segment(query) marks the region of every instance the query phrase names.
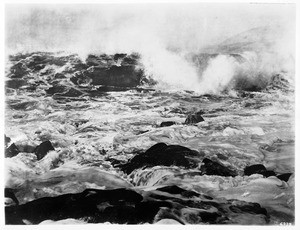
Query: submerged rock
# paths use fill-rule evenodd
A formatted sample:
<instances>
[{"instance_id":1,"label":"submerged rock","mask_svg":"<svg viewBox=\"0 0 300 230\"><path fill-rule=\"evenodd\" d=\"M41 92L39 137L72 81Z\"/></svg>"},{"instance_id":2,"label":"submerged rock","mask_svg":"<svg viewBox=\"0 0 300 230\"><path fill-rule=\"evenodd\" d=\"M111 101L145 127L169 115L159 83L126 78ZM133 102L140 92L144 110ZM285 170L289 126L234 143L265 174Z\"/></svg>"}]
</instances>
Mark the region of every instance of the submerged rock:
<instances>
[{"instance_id":1,"label":"submerged rock","mask_svg":"<svg viewBox=\"0 0 300 230\"><path fill-rule=\"evenodd\" d=\"M48 140L49 141L42 142L39 146L38 145L34 151L37 157L37 160L41 160L49 151L54 150L55 150L53 146L52 147L52 143Z\"/></svg>"},{"instance_id":2,"label":"submerged rock","mask_svg":"<svg viewBox=\"0 0 300 230\"><path fill-rule=\"evenodd\" d=\"M17 146L13 143L9 146L9 147L5 149L5 157L13 157L19 154L20 152Z\"/></svg>"},{"instance_id":3,"label":"submerged rock","mask_svg":"<svg viewBox=\"0 0 300 230\"><path fill-rule=\"evenodd\" d=\"M230 176L234 177L238 175L237 172L234 171L224 166L217 162L215 162L207 158L204 158L201 165L200 169L202 173L202 174L209 175L229 176Z\"/></svg>"},{"instance_id":4,"label":"submerged rock","mask_svg":"<svg viewBox=\"0 0 300 230\"><path fill-rule=\"evenodd\" d=\"M157 165L172 166L172 165L185 167L186 168L194 168L198 166L199 158L198 160L199 154L197 151L178 145L167 145L164 143L158 143L153 146L146 151L135 156L131 159L125 164L119 166L125 173L129 174L134 170L143 167L152 167Z\"/></svg>"},{"instance_id":5,"label":"submerged rock","mask_svg":"<svg viewBox=\"0 0 300 230\"><path fill-rule=\"evenodd\" d=\"M265 177L274 176L276 175L274 171L268 170L266 169L264 165L260 164L256 164L256 165L247 166L244 170L244 175L249 176L253 174L260 174L264 176Z\"/></svg>"},{"instance_id":6,"label":"submerged rock","mask_svg":"<svg viewBox=\"0 0 300 230\"><path fill-rule=\"evenodd\" d=\"M188 115L184 123L187 124L193 124L198 123L204 121L203 117L201 115L204 113L201 111L198 112L189 114Z\"/></svg>"}]
</instances>

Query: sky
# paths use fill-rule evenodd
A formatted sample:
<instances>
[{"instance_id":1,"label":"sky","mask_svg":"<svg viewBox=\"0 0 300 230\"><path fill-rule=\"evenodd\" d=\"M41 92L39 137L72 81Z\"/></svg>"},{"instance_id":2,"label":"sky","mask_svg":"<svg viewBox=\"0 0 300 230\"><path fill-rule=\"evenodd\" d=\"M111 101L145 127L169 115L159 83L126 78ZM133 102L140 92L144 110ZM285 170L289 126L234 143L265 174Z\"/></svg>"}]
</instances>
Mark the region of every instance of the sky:
<instances>
[{"instance_id":1,"label":"sky","mask_svg":"<svg viewBox=\"0 0 300 230\"><path fill-rule=\"evenodd\" d=\"M295 30L295 4L233 3L154 3L150 4L107 4L85 5L46 5L19 5L7 4L5 8L5 46L8 53L19 51L56 51L61 50L75 52L99 53L104 52L108 53L123 52L144 52L148 50L165 49L187 52L196 52L209 45L217 44L234 35L255 27L280 25L282 29Z\"/></svg>"}]
</instances>

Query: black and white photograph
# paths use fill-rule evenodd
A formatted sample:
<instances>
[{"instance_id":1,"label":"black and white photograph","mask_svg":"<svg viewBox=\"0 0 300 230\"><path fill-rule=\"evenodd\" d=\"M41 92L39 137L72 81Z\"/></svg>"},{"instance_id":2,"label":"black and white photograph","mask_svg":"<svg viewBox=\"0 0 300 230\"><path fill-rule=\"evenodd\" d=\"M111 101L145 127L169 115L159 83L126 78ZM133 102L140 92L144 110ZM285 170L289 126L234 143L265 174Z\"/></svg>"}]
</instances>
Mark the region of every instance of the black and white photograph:
<instances>
[{"instance_id":1,"label":"black and white photograph","mask_svg":"<svg viewBox=\"0 0 300 230\"><path fill-rule=\"evenodd\" d=\"M135 2L63 3L10 3L4 4L4 14L3 86L3 166L4 226L9 227L15 225L106 225L192 225L205 226L230 225L283 226L296 226L295 202L296 101L296 3L285 1L202 2L198 1Z\"/></svg>"}]
</instances>

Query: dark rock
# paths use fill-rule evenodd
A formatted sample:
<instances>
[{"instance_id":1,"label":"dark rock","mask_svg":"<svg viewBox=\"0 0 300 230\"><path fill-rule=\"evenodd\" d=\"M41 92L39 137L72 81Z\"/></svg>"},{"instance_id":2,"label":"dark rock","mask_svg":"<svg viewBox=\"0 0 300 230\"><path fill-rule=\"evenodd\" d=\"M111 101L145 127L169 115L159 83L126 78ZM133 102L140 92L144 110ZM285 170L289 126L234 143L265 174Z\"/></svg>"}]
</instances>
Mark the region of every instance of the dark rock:
<instances>
[{"instance_id":1,"label":"dark rock","mask_svg":"<svg viewBox=\"0 0 300 230\"><path fill-rule=\"evenodd\" d=\"M14 190L10 188L5 188L4 192L5 196L5 197L10 198L14 201L16 205L19 205L19 202L15 195Z\"/></svg>"},{"instance_id":2,"label":"dark rock","mask_svg":"<svg viewBox=\"0 0 300 230\"><path fill-rule=\"evenodd\" d=\"M17 146L13 143L7 148L6 147L5 153L5 157L13 157L19 154L20 152Z\"/></svg>"},{"instance_id":3,"label":"dark rock","mask_svg":"<svg viewBox=\"0 0 300 230\"><path fill-rule=\"evenodd\" d=\"M16 79L7 80L6 83L6 87L14 89L18 89L23 86L27 84L28 83L24 80L19 78L14 78Z\"/></svg>"},{"instance_id":4,"label":"dark rock","mask_svg":"<svg viewBox=\"0 0 300 230\"><path fill-rule=\"evenodd\" d=\"M246 215L252 224L253 219L259 215L264 218L268 223L268 218L266 210L256 203L250 203L243 201L236 200L220 201L203 199L199 197L195 200L180 196L188 191L174 186L159 189L168 192L162 193L156 190L150 191L135 191L123 188L111 190L107 190L87 189L81 193L71 194L66 194L55 197L44 197L21 205L5 207L5 216L6 224L24 224L23 220L33 224L38 224L45 220L52 220L56 221L69 218L82 219L90 223L100 223L109 222L113 224L132 224L153 223L166 218L173 219L181 223L195 224L208 223L210 224L239 223L239 214L245 217ZM243 224L248 224L243 217Z\"/></svg>"},{"instance_id":5,"label":"dark rock","mask_svg":"<svg viewBox=\"0 0 300 230\"><path fill-rule=\"evenodd\" d=\"M5 140L4 138L5 144L5 146L8 147L8 145L11 141L11 138L6 136L5 134Z\"/></svg>"},{"instance_id":6,"label":"dark rock","mask_svg":"<svg viewBox=\"0 0 300 230\"><path fill-rule=\"evenodd\" d=\"M136 214L134 210L134 205L144 199L141 195L133 191L125 189L105 190L88 189L83 192L75 194L67 194L55 197L46 197L35 200L22 205L16 206L5 207L6 224L22 224L24 218L33 224L37 224L47 219L56 220L71 218L79 219L80 218L87 218L91 223L104 222L108 221L114 223L126 223L129 218L136 218Z\"/></svg>"},{"instance_id":7,"label":"dark rock","mask_svg":"<svg viewBox=\"0 0 300 230\"><path fill-rule=\"evenodd\" d=\"M202 174L209 175L229 176L230 176L234 177L238 175L237 172L234 171L224 166L217 162L215 162L207 158L204 158L201 165L200 169L202 173Z\"/></svg>"},{"instance_id":8,"label":"dark rock","mask_svg":"<svg viewBox=\"0 0 300 230\"><path fill-rule=\"evenodd\" d=\"M286 182L287 182L292 174L293 173L283 173L285 174L281 174L276 176L277 178Z\"/></svg>"},{"instance_id":9,"label":"dark rock","mask_svg":"<svg viewBox=\"0 0 300 230\"><path fill-rule=\"evenodd\" d=\"M204 121L203 117L201 115L204 113L201 111L198 112L189 114L188 115L184 123L187 124L193 124L198 123Z\"/></svg>"},{"instance_id":10,"label":"dark rock","mask_svg":"<svg viewBox=\"0 0 300 230\"><path fill-rule=\"evenodd\" d=\"M160 127L166 127L171 126L177 123L173 121L164 121L166 122L162 122L160 125Z\"/></svg>"},{"instance_id":11,"label":"dark rock","mask_svg":"<svg viewBox=\"0 0 300 230\"><path fill-rule=\"evenodd\" d=\"M274 171L270 170L267 170L264 165L260 164L256 164L256 165L247 166L244 170L244 175L249 176L253 174L260 174L264 176L265 177L274 176L276 175Z\"/></svg>"},{"instance_id":12,"label":"dark rock","mask_svg":"<svg viewBox=\"0 0 300 230\"><path fill-rule=\"evenodd\" d=\"M244 170L244 175L249 176L253 174L261 174L265 172L266 170L265 166L261 164L257 164L255 165L247 166Z\"/></svg>"},{"instance_id":13,"label":"dark rock","mask_svg":"<svg viewBox=\"0 0 300 230\"><path fill-rule=\"evenodd\" d=\"M274 171L270 170L267 170L261 174L265 177L276 176L276 173Z\"/></svg>"},{"instance_id":14,"label":"dark rock","mask_svg":"<svg viewBox=\"0 0 300 230\"><path fill-rule=\"evenodd\" d=\"M153 146L146 151L135 156L131 159L125 164L119 166L125 173L129 174L134 170L138 168L145 167L151 167L159 165L169 166L173 165L177 166L181 166L187 168L195 168L198 166L199 156L198 152L179 145L169 145L169 146L164 143L158 143Z\"/></svg>"},{"instance_id":15,"label":"dark rock","mask_svg":"<svg viewBox=\"0 0 300 230\"><path fill-rule=\"evenodd\" d=\"M42 142L39 146L38 145L34 151L37 157L37 160L39 160L43 158L49 151L54 150L55 150L50 141L44 141L46 142Z\"/></svg>"}]
</instances>

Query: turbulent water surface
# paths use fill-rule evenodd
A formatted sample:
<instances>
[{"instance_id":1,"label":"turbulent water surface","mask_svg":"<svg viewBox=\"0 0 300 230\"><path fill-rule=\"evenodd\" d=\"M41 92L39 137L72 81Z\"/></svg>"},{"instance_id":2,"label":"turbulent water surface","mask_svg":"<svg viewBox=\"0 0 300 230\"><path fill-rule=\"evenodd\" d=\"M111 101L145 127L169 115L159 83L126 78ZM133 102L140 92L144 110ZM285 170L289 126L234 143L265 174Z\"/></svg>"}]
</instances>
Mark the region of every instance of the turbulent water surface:
<instances>
[{"instance_id":1,"label":"turbulent water surface","mask_svg":"<svg viewBox=\"0 0 300 230\"><path fill-rule=\"evenodd\" d=\"M7 63L5 127L6 143L6 186L16 197L15 203L6 207L6 224L95 223L106 223L237 224L274 224L294 222L294 107L293 89L285 72L275 73L265 81L238 79L225 85L222 92L207 94L190 91L159 88L155 79L145 76L139 54L91 55L84 60L75 54L38 52L11 55ZM190 55L194 62L202 65L218 55ZM262 164L266 169L245 173L245 167ZM237 55L230 55L238 63L245 62L244 57ZM195 118L185 119L192 114ZM201 117L201 121L192 120ZM44 141L46 147L40 147Z\"/></svg>"}]
</instances>

